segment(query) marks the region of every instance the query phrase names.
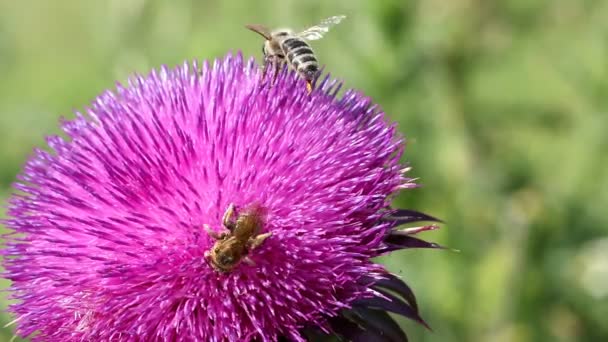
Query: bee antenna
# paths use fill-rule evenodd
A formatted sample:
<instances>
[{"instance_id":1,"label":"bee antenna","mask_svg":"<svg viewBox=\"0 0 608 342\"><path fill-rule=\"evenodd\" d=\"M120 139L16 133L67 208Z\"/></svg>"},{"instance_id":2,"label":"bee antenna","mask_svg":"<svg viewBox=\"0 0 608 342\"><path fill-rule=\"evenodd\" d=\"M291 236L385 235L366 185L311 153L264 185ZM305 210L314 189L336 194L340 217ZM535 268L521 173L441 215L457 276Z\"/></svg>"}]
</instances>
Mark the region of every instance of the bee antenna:
<instances>
[{"instance_id":1,"label":"bee antenna","mask_svg":"<svg viewBox=\"0 0 608 342\"><path fill-rule=\"evenodd\" d=\"M245 25L245 27L259 34L265 38L267 40L271 40L271 38L269 30L265 26L257 24L247 24L249 25Z\"/></svg>"}]
</instances>

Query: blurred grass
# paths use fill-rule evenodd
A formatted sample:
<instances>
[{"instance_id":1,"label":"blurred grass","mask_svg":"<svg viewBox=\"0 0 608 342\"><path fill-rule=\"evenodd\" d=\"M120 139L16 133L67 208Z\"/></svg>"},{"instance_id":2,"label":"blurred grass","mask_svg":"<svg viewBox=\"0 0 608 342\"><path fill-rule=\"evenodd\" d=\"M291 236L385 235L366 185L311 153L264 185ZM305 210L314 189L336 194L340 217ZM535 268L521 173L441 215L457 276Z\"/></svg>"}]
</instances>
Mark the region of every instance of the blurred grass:
<instances>
[{"instance_id":1,"label":"blurred grass","mask_svg":"<svg viewBox=\"0 0 608 342\"><path fill-rule=\"evenodd\" d=\"M608 116L608 1L537 0L361 1L312 2L272 0L262 4L234 1L31 1L0 1L0 195L4 204L13 180L34 146L44 145L44 136L56 132L59 116L72 117L74 110L81 110L99 93L134 72L145 73L161 64L176 65L185 60L217 58L229 51L242 49L246 55L259 55L261 41L242 27L247 23L303 27L331 15L346 13L349 18L313 46L328 70L351 87L361 89L381 105L408 138L407 157L424 187L399 196L398 204L431 213L448 221L445 228L425 236L462 252L404 251L383 260L392 270L404 276L417 293L424 315L434 328L433 334L409 322L403 322L414 341L608 341L608 220L604 212L608 197ZM0 339L9 340L10 328L1 331ZM3 314L2 323L13 319Z\"/></svg>"}]
</instances>

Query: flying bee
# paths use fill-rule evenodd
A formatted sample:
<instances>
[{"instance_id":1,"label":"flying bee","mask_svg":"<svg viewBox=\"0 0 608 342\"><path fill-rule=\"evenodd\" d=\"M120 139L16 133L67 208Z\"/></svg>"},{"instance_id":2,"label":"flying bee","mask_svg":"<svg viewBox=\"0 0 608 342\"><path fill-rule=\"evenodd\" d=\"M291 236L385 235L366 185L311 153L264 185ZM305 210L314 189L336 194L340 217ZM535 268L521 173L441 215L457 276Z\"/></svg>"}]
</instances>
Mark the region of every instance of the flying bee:
<instances>
[{"instance_id":1,"label":"flying bee","mask_svg":"<svg viewBox=\"0 0 608 342\"><path fill-rule=\"evenodd\" d=\"M269 65L273 65L275 79L284 62L285 62L301 76L306 82L306 87L309 94L312 90L312 82L319 71L319 63L312 49L306 41L321 39L325 33L327 33L331 27L341 22L346 16L341 15L337 16L333 16L322 21L317 25L309 28L301 32L297 33L290 29L283 29L269 30L266 26L256 24L246 25L247 28L263 36L266 40L263 45L264 61L264 76Z\"/></svg>"},{"instance_id":2,"label":"flying bee","mask_svg":"<svg viewBox=\"0 0 608 342\"><path fill-rule=\"evenodd\" d=\"M262 208L256 205L246 208L235 217L235 208L234 204L230 204L223 216L223 225L229 231L220 233L214 231L207 225L203 225L206 232L216 241L211 249L205 253L205 257L210 263L213 268L221 272L229 272L242 261L253 266L254 262L248 256L249 253L264 242L267 238L271 236L271 232L259 234L264 224L264 212Z\"/></svg>"}]
</instances>

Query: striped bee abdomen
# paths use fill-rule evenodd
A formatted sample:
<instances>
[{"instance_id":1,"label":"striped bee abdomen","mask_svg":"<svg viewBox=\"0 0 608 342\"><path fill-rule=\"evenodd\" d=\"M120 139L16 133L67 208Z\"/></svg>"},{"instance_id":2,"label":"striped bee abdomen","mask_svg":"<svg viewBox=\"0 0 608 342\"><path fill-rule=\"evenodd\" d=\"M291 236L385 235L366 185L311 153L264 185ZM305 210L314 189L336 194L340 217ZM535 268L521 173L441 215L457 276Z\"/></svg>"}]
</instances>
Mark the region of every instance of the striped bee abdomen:
<instances>
[{"instance_id":1,"label":"striped bee abdomen","mask_svg":"<svg viewBox=\"0 0 608 342\"><path fill-rule=\"evenodd\" d=\"M302 39L297 37L291 37L287 38L281 42L281 47L285 53L289 53L288 52L296 49L302 47L308 47L310 48L308 44Z\"/></svg>"},{"instance_id":2,"label":"striped bee abdomen","mask_svg":"<svg viewBox=\"0 0 608 342\"><path fill-rule=\"evenodd\" d=\"M300 74L307 80L312 80L318 71L318 62L311 47L302 39L297 37L290 37L282 42L281 46L289 64Z\"/></svg>"}]
</instances>

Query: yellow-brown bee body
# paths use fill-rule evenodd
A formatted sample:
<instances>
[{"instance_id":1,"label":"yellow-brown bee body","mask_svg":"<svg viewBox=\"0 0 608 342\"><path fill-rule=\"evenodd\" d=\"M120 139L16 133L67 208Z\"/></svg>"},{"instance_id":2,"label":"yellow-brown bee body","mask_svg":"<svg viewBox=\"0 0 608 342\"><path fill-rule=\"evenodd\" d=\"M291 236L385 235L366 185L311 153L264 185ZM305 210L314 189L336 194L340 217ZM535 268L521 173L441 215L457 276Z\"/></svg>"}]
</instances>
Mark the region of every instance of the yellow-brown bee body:
<instances>
[{"instance_id":1,"label":"yellow-brown bee body","mask_svg":"<svg viewBox=\"0 0 608 342\"><path fill-rule=\"evenodd\" d=\"M225 212L223 220L223 224L228 231L219 234L213 231L207 226L204 226L208 234L216 240L213 246L205 255L213 268L221 272L228 272L235 268L242 261L253 265L253 261L247 256L250 252L261 244L266 239L271 236L271 232L260 234L264 224L264 213L262 208L258 206L254 206L247 208L237 215L236 220L234 220L235 208L232 203Z\"/></svg>"}]
</instances>

